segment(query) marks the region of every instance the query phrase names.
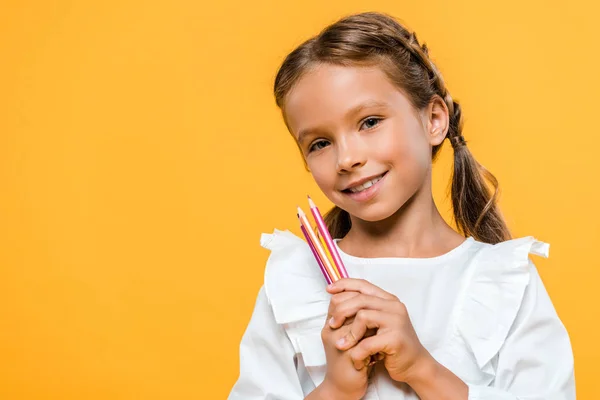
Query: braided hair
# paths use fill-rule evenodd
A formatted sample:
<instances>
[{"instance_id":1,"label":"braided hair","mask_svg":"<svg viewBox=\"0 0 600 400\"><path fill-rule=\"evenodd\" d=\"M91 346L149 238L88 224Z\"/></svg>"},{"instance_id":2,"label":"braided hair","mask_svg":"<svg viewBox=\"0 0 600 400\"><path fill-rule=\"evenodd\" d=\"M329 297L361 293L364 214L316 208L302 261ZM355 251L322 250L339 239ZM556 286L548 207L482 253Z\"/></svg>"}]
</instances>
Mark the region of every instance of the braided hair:
<instances>
[{"instance_id":1,"label":"braided hair","mask_svg":"<svg viewBox=\"0 0 600 400\"><path fill-rule=\"evenodd\" d=\"M458 231L465 236L472 236L477 240L488 243L497 243L511 238L510 233L497 204L499 188L496 178L474 159L462 134L462 118L460 104L452 98L440 73L430 58L426 44L420 44L415 33L409 31L394 18L386 14L374 12L368 12L345 17L327 27L316 36L302 43L285 58L277 74L274 85L274 94L278 107L283 111L285 98L293 86L310 67L320 63L327 63L344 66L379 66L393 83L403 90L411 103L417 110L424 110L437 95L445 102L449 112L449 128L446 136L454 150L454 162L451 185L451 194L454 218ZM350 215L335 205L325 216L325 221L333 237L341 238L347 234L351 226ZM432 147L432 161L439 154L442 144Z\"/></svg>"}]
</instances>

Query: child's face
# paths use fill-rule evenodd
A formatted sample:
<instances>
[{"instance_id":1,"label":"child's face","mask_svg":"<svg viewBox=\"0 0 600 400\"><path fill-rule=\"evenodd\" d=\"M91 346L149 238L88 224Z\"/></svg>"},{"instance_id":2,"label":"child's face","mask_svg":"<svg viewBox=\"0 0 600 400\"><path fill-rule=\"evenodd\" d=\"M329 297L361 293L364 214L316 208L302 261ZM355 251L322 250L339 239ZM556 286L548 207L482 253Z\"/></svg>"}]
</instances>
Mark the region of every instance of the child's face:
<instances>
[{"instance_id":1,"label":"child's face","mask_svg":"<svg viewBox=\"0 0 600 400\"><path fill-rule=\"evenodd\" d=\"M431 147L440 143L444 139L447 123L447 111L444 120L431 107L420 113L412 106L407 97L392 84L383 71L376 67L346 67L323 64L305 74L287 95L284 110L287 122L303 153L308 167L321 190L336 205L356 217L366 221L379 221L393 215L418 192L424 190L430 193ZM356 188L356 184L367 179L380 179L369 188ZM348 189L354 186L354 193Z\"/></svg>"}]
</instances>

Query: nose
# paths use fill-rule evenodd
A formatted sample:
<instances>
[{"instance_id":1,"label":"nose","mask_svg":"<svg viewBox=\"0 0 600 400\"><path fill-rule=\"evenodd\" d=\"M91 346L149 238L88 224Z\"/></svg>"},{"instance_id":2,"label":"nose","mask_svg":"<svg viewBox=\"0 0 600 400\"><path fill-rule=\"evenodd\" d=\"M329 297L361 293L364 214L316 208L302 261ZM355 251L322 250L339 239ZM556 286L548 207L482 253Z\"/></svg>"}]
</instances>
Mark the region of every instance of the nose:
<instances>
[{"instance_id":1,"label":"nose","mask_svg":"<svg viewBox=\"0 0 600 400\"><path fill-rule=\"evenodd\" d=\"M338 173L342 173L351 171L354 169L359 168L365 165L367 161L366 152L363 144L358 140L354 138L346 138L346 140L338 141L337 156L337 167Z\"/></svg>"}]
</instances>

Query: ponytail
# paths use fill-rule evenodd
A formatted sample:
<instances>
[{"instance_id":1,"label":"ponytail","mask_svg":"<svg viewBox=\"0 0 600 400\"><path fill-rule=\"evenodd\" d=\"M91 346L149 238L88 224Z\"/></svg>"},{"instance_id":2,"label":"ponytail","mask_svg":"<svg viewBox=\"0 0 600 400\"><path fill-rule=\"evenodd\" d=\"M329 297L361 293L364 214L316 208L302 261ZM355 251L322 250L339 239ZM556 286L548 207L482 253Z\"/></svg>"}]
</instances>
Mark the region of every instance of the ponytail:
<instances>
[{"instance_id":1,"label":"ponytail","mask_svg":"<svg viewBox=\"0 0 600 400\"><path fill-rule=\"evenodd\" d=\"M332 238L343 238L349 231L351 227L351 220L348 212L342 209L337 206L335 206L327 212L324 216L324 221L329 231Z\"/></svg>"},{"instance_id":2,"label":"ponytail","mask_svg":"<svg viewBox=\"0 0 600 400\"><path fill-rule=\"evenodd\" d=\"M454 150L454 163L451 181L451 196L455 223L460 233L466 236L471 236L482 242L494 244L512 238L497 204L497 199L499 192L498 180L487 170L477 162L468 148L462 134L462 127L461 108L459 104L453 101L453 113L450 117L450 125L447 137L450 141ZM487 187L487 181L492 185L493 192Z\"/></svg>"}]
</instances>

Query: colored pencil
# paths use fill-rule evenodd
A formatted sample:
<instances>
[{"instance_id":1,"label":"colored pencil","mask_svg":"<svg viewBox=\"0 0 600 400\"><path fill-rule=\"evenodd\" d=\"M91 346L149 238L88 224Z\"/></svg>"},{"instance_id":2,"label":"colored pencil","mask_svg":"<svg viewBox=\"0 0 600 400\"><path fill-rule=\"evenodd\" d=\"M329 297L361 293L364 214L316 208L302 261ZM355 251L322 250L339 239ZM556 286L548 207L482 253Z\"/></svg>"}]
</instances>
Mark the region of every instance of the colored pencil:
<instances>
[{"instance_id":1,"label":"colored pencil","mask_svg":"<svg viewBox=\"0 0 600 400\"><path fill-rule=\"evenodd\" d=\"M319 266L323 275L325 278L328 284L332 284L332 280L324 265L319 256L316 249L313 244L305 227L301 224L300 223L300 227L304 235Z\"/></svg>"},{"instance_id":2,"label":"colored pencil","mask_svg":"<svg viewBox=\"0 0 600 400\"><path fill-rule=\"evenodd\" d=\"M320 241L315 234L305 214L299 206L298 209L298 217L302 226L303 224L305 228L313 245L322 261L333 282L337 281L340 277L335 269L331 263L325 251L322 246Z\"/></svg>"},{"instance_id":3,"label":"colored pencil","mask_svg":"<svg viewBox=\"0 0 600 400\"><path fill-rule=\"evenodd\" d=\"M347 278L349 277L346 269L328 230L324 221L320 213L318 208L312 199L308 195L308 199L311 211L316 222L318 230L320 234L323 238L340 277Z\"/></svg>"},{"instance_id":4,"label":"colored pencil","mask_svg":"<svg viewBox=\"0 0 600 400\"><path fill-rule=\"evenodd\" d=\"M347 278L349 277L346 269L322 217L317 207L308 195L309 204L314 218L317 224L317 228L324 240L329 254L332 258L333 266L322 246L321 241L316 235L311 226L305 214L299 206L297 215L299 220L301 229L311 249L328 284L336 281L342 277ZM376 355L370 355L369 367L379 361Z\"/></svg>"}]
</instances>

